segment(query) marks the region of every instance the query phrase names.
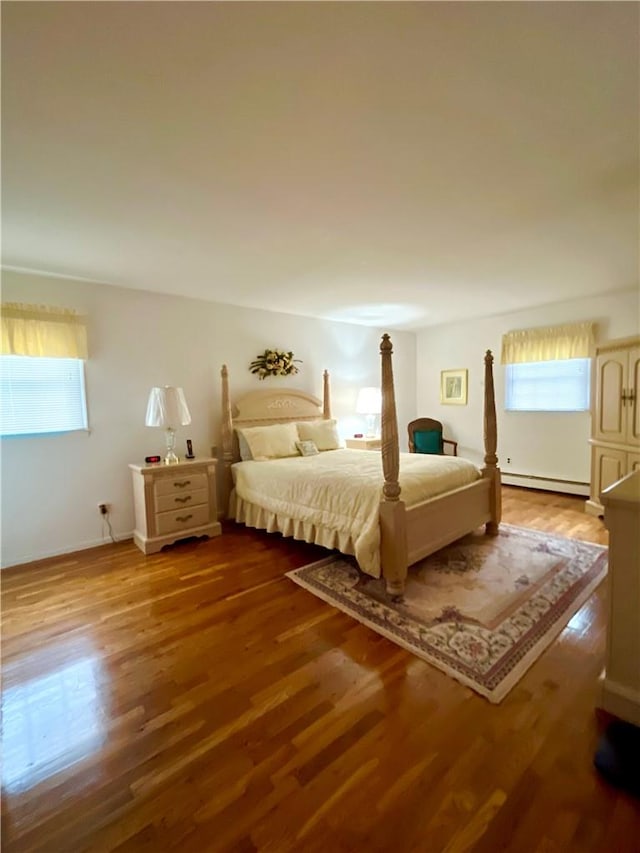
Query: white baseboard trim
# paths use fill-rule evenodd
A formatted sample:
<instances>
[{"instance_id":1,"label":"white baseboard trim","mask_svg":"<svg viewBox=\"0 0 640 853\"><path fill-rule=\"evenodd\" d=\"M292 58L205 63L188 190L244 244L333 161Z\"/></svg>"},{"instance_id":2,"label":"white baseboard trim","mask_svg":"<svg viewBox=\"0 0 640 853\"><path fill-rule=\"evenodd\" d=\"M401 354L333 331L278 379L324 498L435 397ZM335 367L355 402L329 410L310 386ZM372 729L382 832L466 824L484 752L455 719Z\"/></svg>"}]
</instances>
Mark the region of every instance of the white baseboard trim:
<instances>
[{"instance_id":1,"label":"white baseboard trim","mask_svg":"<svg viewBox=\"0 0 640 853\"><path fill-rule=\"evenodd\" d=\"M599 706L617 717L640 727L640 692L636 690L609 679L605 675L601 675L600 686L600 697Z\"/></svg>"},{"instance_id":2,"label":"white baseboard trim","mask_svg":"<svg viewBox=\"0 0 640 853\"><path fill-rule=\"evenodd\" d=\"M104 545L113 544L110 538L107 536L97 540L92 540L67 547L58 550L42 552L29 555L24 555L9 562L3 560L0 565L0 569L8 569L16 566L41 560L60 556L86 550ZM115 537L118 543L128 540L133 538L133 531L126 533L118 533Z\"/></svg>"},{"instance_id":3,"label":"white baseboard trim","mask_svg":"<svg viewBox=\"0 0 640 853\"><path fill-rule=\"evenodd\" d=\"M501 469L501 482L506 485L512 485L527 488L551 491L588 497L590 493L590 484L582 482L559 479L547 478L534 475L530 475L515 473L508 473Z\"/></svg>"}]
</instances>

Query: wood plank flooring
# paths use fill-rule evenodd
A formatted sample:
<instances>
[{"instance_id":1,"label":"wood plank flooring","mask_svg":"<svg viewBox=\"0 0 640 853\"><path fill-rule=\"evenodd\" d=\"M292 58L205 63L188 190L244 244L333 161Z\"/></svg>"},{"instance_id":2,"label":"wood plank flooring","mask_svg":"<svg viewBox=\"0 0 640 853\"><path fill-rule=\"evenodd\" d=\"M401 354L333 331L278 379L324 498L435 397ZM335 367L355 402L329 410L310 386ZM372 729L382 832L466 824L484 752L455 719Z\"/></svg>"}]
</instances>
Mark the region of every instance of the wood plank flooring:
<instances>
[{"instance_id":1,"label":"wood plank flooring","mask_svg":"<svg viewBox=\"0 0 640 853\"><path fill-rule=\"evenodd\" d=\"M227 524L221 538L182 543L146 558L130 541L5 570L2 575L4 745L2 835L4 853L106 851L309 851L424 851L628 853L640 850L639 802L607 785L592 768L593 753L605 720L595 712L596 682L604 660L606 583L599 588L500 706L494 706L447 676L291 583L283 573L327 554L321 549ZM583 512L583 499L504 487L504 521L606 544L604 524Z\"/></svg>"}]
</instances>

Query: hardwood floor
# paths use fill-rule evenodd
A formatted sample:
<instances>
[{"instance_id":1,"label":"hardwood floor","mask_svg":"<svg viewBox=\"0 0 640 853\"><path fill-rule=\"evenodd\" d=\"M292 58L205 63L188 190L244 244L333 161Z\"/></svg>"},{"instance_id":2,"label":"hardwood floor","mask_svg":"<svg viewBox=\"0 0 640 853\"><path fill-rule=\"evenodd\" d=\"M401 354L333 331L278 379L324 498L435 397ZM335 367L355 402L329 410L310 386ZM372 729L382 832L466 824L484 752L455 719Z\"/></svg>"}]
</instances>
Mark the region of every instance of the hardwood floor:
<instances>
[{"instance_id":1,"label":"hardwood floor","mask_svg":"<svg viewBox=\"0 0 640 853\"><path fill-rule=\"evenodd\" d=\"M291 583L283 573L326 554L322 549L229 525L220 538L183 543L146 558L130 541L6 570L2 574L4 692L3 851L219 851L458 851L581 851L640 851L640 803L607 785L592 768L593 753L604 721L594 710L597 678L603 664L606 583L599 588L500 706L494 706L447 676ZM608 541L602 522L585 514L582 499L504 487L504 520L600 543Z\"/></svg>"}]
</instances>

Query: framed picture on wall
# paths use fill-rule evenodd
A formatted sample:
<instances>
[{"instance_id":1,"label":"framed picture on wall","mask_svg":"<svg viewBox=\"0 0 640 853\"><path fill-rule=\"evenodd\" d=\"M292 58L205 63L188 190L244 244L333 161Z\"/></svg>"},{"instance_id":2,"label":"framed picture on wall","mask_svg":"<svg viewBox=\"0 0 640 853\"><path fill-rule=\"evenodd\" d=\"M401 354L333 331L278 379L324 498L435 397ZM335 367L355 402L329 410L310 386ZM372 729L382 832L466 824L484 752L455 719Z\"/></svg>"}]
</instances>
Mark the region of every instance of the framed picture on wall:
<instances>
[{"instance_id":1,"label":"framed picture on wall","mask_svg":"<svg viewBox=\"0 0 640 853\"><path fill-rule=\"evenodd\" d=\"M467 405L467 381L468 369L453 369L441 371L440 398L441 404L463 405Z\"/></svg>"}]
</instances>

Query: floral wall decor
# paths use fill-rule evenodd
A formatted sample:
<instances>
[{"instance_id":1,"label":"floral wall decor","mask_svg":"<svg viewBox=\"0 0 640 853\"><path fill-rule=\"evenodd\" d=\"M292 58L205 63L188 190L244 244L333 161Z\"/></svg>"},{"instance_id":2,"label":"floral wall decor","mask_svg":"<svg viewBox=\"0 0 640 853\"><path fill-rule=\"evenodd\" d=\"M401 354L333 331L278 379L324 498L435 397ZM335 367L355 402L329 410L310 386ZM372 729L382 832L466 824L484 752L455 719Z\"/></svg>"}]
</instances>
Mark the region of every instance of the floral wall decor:
<instances>
[{"instance_id":1,"label":"floral wall decor","mask_svg":"<svg viewBox=\"0 0 640 853\"><path fill-rule=\"evenodd\" d=\"M260 380L264 379L268 376L280 376L296 374L300 371L296 364L302 361L294 358L293 352L289 351L274 350L266 349L263 353L259 354L255 360L250 363L250 372L257 375Z\"/></svg>"}]
</instances>

